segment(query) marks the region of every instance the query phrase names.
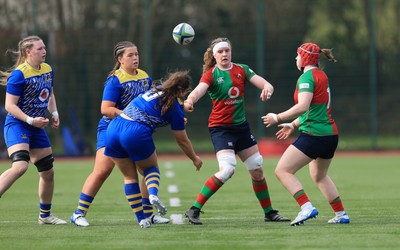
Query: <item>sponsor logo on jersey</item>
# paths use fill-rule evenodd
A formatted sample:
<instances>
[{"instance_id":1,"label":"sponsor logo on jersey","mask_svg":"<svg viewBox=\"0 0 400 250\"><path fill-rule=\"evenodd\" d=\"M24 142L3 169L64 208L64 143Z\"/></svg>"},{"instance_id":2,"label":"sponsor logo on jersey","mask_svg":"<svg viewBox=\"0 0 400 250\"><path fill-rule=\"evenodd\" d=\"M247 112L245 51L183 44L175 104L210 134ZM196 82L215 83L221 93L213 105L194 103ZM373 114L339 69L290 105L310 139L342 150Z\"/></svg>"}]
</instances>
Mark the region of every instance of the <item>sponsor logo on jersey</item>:
<instances>
[{"instance_id":1,"label":"sponsor logo on jersey","mask_svg":"<svg viewBox=\"0 0 400 250\"><path fill-rule=\"evenodd\" d=\"M50 91L46 88L44 88L41 92L39 96L39 100L42 101L42 102L47 100L49 96Z\"/></svg>"},{"instance_id":2,"label":"sponsor logo on jersey","mask_svg":"<svg viewBox=\"0 0 400 250\"><path fill-rule=\"evenodd\" d=\"M300 83L299 85L299 89L306 89L310 88L310 84L308 83Z\"/></svg>"},{"instance_id":3,"label":"sponsor logo on jersey","mask_svg":"<svg viewBox=\"0 0 400 250\"><path fill-rule=\"evenodd\" d=\"M228 92L229 97L233 99L237 98L239 96L240 92L238 88L236 87L231 87Z\"/></svg>"}]
</instances>

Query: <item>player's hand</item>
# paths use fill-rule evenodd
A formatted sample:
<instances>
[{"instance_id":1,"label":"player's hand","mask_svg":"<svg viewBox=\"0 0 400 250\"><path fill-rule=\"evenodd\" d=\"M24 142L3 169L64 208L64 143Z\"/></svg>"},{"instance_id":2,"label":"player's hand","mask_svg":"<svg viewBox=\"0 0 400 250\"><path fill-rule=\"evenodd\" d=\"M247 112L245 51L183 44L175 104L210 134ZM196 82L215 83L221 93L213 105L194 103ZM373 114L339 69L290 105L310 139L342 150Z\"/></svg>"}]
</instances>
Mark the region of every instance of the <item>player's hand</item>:
<instances>
[{"instance_id":1,"label":"player's hand","mask_svg":"<svg viewBox=\"0 0 400 250\"><path fill-rule=\"evenodd\" d=\"M272 97L273 91L273 89L269 88L264 88L261 93L260 97L263 102L264 100L264 102L268 100Z\"/></svg>"},{"instance_id":2,"label":"player's hand","mask_svg":"<svg viewBox=\"0 0 400 250\"><path fill-rule=\"evenodd\" d=\"M263 121L263 123L267 126L265 127L269 127L277 123L278 123L278 121L277 114L273 113L269 113L266 115L261 117L261 118Z\"/></svg>"},{"instance_id":3,"label":"player's hand","mask_svg":"<svg viewBox=\"0 0 400 250\"><path fill-rule=\"evenodd\" d=\"M192 112L194 111L194 107L193 103L187 100L185 100L184 103L184 111L187 112Z\"/></svg>"},{"instance_id":4,"label":"player's hand","mask_svg":"<svg viewBox=\"0 0 400 250\"><path fill-rule=\"evenodd\" d=\"M49 120L48 118L40 117L35 117L33 121L32 126L43 129L44 128L49 124Z\"/></svg>"},{"instance_id":5,"label":"player's hand","mask_svg":"<svg viewBox=\"0 0 400 250\"><path fill-rule=\"evenodd\" d=\"M60 123L60 121L58 113L54 113L52 116L52 120L53 120L51 127L51 128L56 129L59 127Z\"/></svg>"},{"instance_id":6,"label":"player's hand","mask_svg":"<svg viewBox=\"0 0 400 250\"><path fill-rule=\"evenodd\" d=\"M193 165L196 167L196 171L199 171L202 166L203 163L200 157L196 155L196 159L193 161Z\"/></svg>"},{"instance_id":7,"label":"player's hand","mask_svg":"<svg viewBox=\"0 0 400 250\"><path fill-rule=\"evenodd\" d=\"M292 123L282 123L277 126L282 128L276 133L277 139L282 140L287 139L292 133L295 129Z\"/></svg>"}]
</instances>

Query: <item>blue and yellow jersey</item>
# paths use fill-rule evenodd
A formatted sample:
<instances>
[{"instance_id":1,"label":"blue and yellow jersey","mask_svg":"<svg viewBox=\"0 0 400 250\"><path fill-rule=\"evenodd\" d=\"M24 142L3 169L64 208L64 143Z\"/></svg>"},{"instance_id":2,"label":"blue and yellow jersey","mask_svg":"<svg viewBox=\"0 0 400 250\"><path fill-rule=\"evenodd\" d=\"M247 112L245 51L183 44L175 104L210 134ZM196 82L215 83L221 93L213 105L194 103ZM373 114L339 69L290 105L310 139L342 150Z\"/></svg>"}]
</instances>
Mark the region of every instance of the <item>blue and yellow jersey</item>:
<instances>
[{"instance_id":1,"label":"blue and yellow jersey","mask_svg":"<svg viewBox=\"0 0 400 250\"><path fill-rule=\"evenodd\" d=\"M158 127L162 127L170 124L172 130L185 130L184 119L184 113L182 104L177 100L175 100L174 106L168 111L163 115L161 115L161 108L160 102L163 92L155 92L151 90L145 93L132 101L123 111L123 113L135 121L144 124L150 128L151 128L152 132Z\"/></svg>"},{"instance_id":2,"label":"blue and yellow jersey","mask_svg":"<svg viewBox=\"0 0 400 250\"><path fill-rule=\"evenodd\" d=\"M120 68L116 71L114 75L108 77L106 81L103 93L102 101L108 101L115 102L118 109L123 110L133 99L142 94L151 88L152 84L152 80L144 70L137 69L137 74L134 76L127 73L127 72ZM108 123L111 120L107 117L103 116L103 120Z\"/></svg>"},{"instance_id":3,"label":"blue and yellow jersey","mask_svg":"<svg viewBox=\"0 0 400 250\"><path fill-rule=\"evenodd\" d=\"M49 99L53 86L53 81L54 75L51 66L45 63L42 63L39 70L32 68L29 64L25 62L12 71L7 82L6 92L12 95L21 97L16 105L27 115L33 117L46 117Z\"/></svg>"}]
</instances>

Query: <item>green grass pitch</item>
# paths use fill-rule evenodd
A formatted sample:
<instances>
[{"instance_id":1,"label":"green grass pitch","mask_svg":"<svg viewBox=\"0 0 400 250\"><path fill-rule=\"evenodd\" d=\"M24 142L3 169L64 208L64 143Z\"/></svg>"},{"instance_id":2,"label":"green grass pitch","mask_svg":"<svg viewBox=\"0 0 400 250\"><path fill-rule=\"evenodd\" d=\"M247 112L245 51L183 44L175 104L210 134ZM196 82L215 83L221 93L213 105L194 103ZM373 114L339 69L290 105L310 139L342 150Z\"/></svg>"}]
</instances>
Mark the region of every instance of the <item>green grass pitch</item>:
<instances>
[{"instance_id":1,"label":"green grass pitch","mask_svg":"<svg viewBox=\"0 0 400 250\"><path fill-rule=\"evenodd\" d=\"M292 227L287 223L264 223L262 211L252 190L249 176L242 163L239 163L235 174L206 204L201 215L203 225L190 225L184 217L184 224L153 225L150 229L141 229L138 224L124 197L122 176L116 167L96 197L87 216L91 226L86 228L77 227L70 224L61 226L37 225L38 207L37 189L38 177L35 167L31 165L27 173L14 184L0 199L0 249L137 249L397 249L400 245L400 197L399 192L400 156L354 155L339 156L334 159L329 173L339 189L345 208L351 219L351 225L330 225L326 222L334 215L330 207L309 177L307 168L302 169L297 175L301 180L310 199L319 210L320 214L318 218L307 221L304 226ZM202 170L196 173L191 162L180 157L160 157L161 178L160 197L168 206L170 198L180 198L180 206L169 207L168 215L181 214L192 205L205 180L217 170L216 159L206 157ZM83 183L93 167L94 159L78 160L55 159L56 181L52 212L67 221L75 209ZM279 158L265 158L264 167L274 208L292 219L298 214L299 208L296 202L274 177L273 171ZM0 161L0 172L5 171L11 164L7 161ZM176 185L178 193L168 193L169 185Z\"/></svg>"}]
</instances>

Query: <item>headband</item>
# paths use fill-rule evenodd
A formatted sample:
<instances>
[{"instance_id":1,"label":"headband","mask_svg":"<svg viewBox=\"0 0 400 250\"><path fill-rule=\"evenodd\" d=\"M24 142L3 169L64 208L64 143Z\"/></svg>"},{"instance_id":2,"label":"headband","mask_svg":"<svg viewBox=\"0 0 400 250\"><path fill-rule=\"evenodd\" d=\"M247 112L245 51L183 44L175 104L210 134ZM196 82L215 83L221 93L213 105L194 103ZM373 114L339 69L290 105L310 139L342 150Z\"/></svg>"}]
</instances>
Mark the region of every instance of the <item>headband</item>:
<instances>
[{"instance_id":1,"label":"headband","mask_svg":"<svg viewBox=\"0 0 400 250\"><path fill-rule=\"evenodd\" d=\"M301 47L299 47L299 49L304 51L305 52L309 54L319 55L321 53L319 52L313 52L306 50Z\"/></svg>"},{"instance_id":2,"label":"headband","mask_svg":"<svg viewBox=\"0 0 400 250\"><path fill-rule=\"evenodd\" d=\"M218 42L218 43L214 45L213 50L213 55L215 55L219 49L224 48L230 48L230 44L228 42L222 41L223 42Z\"/></svg>"}]
</instances>

